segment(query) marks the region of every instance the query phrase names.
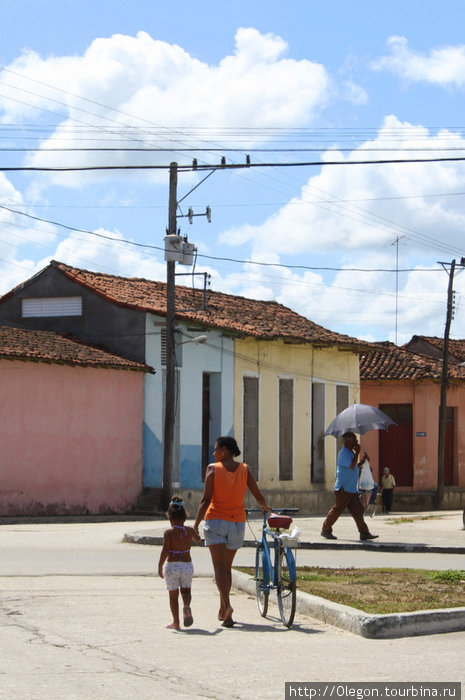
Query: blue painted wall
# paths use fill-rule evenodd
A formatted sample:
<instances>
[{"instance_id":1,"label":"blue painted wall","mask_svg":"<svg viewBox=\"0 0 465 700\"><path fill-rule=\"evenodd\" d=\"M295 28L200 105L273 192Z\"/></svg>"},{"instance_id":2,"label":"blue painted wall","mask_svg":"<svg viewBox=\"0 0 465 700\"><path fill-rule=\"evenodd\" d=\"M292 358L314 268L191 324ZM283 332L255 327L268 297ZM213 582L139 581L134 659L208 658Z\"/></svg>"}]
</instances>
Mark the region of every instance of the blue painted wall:
<instances>
[{"instance_id":1,"label":"blue painted wall","mask_svg":"<svg viewBox=\"0 0 465 700\"><path fill-rule=\"evenodd\" d=\"M153 432L144 420L143 431L143 451L144 455L143 466L143 487L158 488L162 485L162 465L163 461L162 452L162 443Z\"/></svg>"},{"instance_id":2,"label":"blue painted wall","mask_svg":"<svg viewBox=\"0 0 465 700\"><path fill-rule=\"evenodd\" d=\"M178 480L181 488L202 488L202 391L203 373L211 374L210 389L210 440L209 459L211 459L214 440L219 434L230 434L233 425L234 341L215 331L195 330L178 324L177 329L178 348L176 353L178 366L177 371L177 425L174 430L176 443L173 447L173 484ZM156 369L156 375L146 375L145 387L144 464L144 487L158 488L162 486L163 461L164 371L162 363L162 334L166 319L147 313L146 320L146 362ZM203 344L184 341L199 335L207 335L207 341Z\"/></svg>"}]
</instances>

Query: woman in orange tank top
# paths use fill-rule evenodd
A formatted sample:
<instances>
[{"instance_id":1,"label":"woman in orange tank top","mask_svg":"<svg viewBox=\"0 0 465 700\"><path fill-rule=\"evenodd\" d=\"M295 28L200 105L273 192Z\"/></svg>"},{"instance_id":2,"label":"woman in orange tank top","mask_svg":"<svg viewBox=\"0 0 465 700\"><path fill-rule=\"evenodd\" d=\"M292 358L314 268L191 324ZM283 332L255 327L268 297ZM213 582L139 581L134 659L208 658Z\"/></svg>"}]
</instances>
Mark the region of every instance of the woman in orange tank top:
<instances>
[{"instance_id":1,"label":"woman in orange tank top","mask_svg":"<svg viewBox=\"0 0 465 700\"><path fill-rule=\"evenodd\" d=\"M232 616L233 612L230 602L230 593L232 577L231 570L236 551L243 545L246 518L244 500L247 487L264 511L270 509L246 463L235 462L234 458L241 454L234 437L222 436L216 440L213 453L215 462L208 465L205 480L204 491L193 527L196 531L203 519L205 543L209 548L215 573L215 580L220 596L220 607L218 617L224 627L232 627L234 623Z\"/></svg>"}]
</instances>

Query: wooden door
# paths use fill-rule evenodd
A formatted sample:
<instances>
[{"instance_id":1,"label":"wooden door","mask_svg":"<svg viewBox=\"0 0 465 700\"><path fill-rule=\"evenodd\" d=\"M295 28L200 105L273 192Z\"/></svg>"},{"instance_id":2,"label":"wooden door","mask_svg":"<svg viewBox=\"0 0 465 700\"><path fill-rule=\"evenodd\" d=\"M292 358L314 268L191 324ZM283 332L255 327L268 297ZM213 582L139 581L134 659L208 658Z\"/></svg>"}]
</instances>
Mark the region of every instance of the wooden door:
<instances>
[{"instance_id":1,"label":"wooden door","mask_svg":"<svg viewBox=\"0 0 465 700\"><path fill-rule=\"evenodd\" d=\"M380 479L384 467L388 467L392 473L398 486L413 486L413 431L412 404L382 404L378 407L392 418L397 425L389 427L388 431L381 430L379 440L379 469Z\"/></svg>"}]
</instances>

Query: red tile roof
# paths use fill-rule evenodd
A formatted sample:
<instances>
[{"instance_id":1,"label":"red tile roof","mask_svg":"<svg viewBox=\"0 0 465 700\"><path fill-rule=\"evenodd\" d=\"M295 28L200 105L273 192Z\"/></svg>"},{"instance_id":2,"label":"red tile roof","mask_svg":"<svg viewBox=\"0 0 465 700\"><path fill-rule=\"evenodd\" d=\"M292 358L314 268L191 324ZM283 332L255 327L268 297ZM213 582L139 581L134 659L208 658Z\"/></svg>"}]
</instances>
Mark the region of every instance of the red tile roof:
<instances>
[{"instance_id":1,"label":"red tile roof","mask_svg":"<svg viewBox=\"0 0 465 700\"><path fill-rule=\"evenodd\" d=\"M252 336L262 339L285 339L295 342L308 342L318 345L344 347L348 349L369 351L371 344L346 335L336 333L316 324L275 301L261 301L219 292L207 291L205 306L203 290L194 290L186 287L176 286L176 297L177 319L191 322L201 327L215 328L231 334ZM127 278L75 268L53 260L50 265L55 267L68 277L114 303L127 307L160 315L166 315L166 283L137 278Z\"/></svg>"},{"instance_id":2,"label":"red tile roof","mask_svg":"<svg viewBox=\"0 0 465 700\"><path fill-rule=\"evenodd\" d=\"M412 351L417 351L416 347L419 349L422 345L424 350L423 354L427 354L427 345L431 346L435 355L439 355L442 356L444 345L444 338L414 335L410 341L403 346L409 349L411 345ZM461 339L449 339L448 346L449 358L449 362L459 363L465 361L465 340Z\"/></svg>"},{"instance_id":3,"label":"red tile roof","mask_svg":"<svg viewBox=\"0 0 465 700\"><path fill-rule=\"evenodd\" d=\"M391 343L384 343L385 349L375 351L369 354L362 354L360 358L360 381L382 381L397 380L416 381L425 380L440 381L442 374L442 361L423 355L415 354L402 347L395 346ZM465 381L465 369L457 365L448 366L448 375L450 379Z\"/></svg>"},{"instance_id":4,"label":"red tile roof","mask_svg":"<svg viewBox=\"0 0 465 700\"><path fill-rule=\"evenodd\" d=\"M21 360L86 367L153 372L153 369L145 364L126 359L114 354L86 344L78 340L64 337L56 333L36 330L23 329L5 326L0 326L0 359Z\"/></svg>"}]
</instances>

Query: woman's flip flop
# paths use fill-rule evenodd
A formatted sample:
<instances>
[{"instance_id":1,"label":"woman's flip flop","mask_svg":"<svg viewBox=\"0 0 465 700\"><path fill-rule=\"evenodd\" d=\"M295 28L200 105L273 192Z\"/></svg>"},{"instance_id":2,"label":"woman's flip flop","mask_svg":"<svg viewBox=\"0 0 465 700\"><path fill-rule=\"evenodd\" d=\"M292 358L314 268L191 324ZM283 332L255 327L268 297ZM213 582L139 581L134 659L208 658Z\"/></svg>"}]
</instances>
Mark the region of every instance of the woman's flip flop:
<instances>
[{"instance_id":1,"label":"woman's flip flop","mask_svg":"<svg viewBox=\"0 0 465 700\"><path fill-rule=\"evenodd\" d=\"M227 618L222 622L222 626L224 627L229 628L233 627L235 623L232 618Z\"/></svg>"},{"instance_id":2,"label":"woman's flip flop","mask_svg":"<svg viewBox=\"0 0 465 700\"><path fill-rule=\"evenodd\" d=\"M188 606L184 606L183 609L183 613L184 617L183 622L184 622L184 626L187 627L191 626L193 623L193 616L192 618L191 608Z\"/></svg>"}]
</instances>

